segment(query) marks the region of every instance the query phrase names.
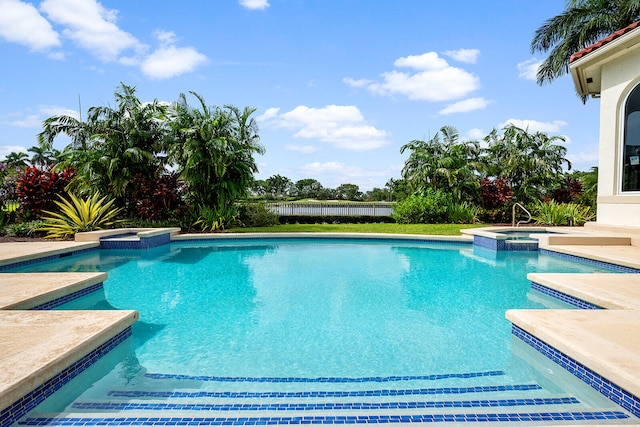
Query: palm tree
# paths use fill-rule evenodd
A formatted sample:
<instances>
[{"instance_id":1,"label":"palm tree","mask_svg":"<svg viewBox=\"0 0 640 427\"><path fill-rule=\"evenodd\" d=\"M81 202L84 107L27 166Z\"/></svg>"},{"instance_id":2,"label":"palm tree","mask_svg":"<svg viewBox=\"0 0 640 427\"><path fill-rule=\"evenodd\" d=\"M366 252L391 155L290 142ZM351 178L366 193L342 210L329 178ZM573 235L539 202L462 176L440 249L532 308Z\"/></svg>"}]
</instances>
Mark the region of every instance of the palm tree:
<instances>
[{"instance_id":1,"label":"palm tree","mask_svg":"<svg viewBox=\"0 0 640 427\"><path fill-rule=\"evenodd\" d=\"M33 153L30 160L31 165L42 168L50 167L58 162L58 157L60 154L59 150L52 148L48 144L44 143L39 143L39 144L28 149L27 151Z\"/></svg>"},{"instance_id":2,"label":"palm tree","mask_svg":"<svg viewBox=\"0 0 640 427\"><path fill-rule=\"evenodd\" d=\"M111 194L115 196L119 206L125 206L131 192L129 184L138 173L148 177L159 177L165 169L166 159L165 137L166 133L165 113L167 107L156 100L150 103L143 103L135 95L136 88L122 84L114 92L117 108L113 108L105 106L89 108L86 122L65 115L50 117L43 122L44 128L38 137L41 146L50 146L57 135L66 133L71 139L71 143L61 155L66 166L73 166L86 185L104 194Z\"/></svg>"},{"instance_id":3,"label":"palm tree","mask_svg":"<svg viewBox=\"0 0 640 427\"><path fill-rule=\"evenodd\" d=\"M486 176L506 179L509 185L513 189L515 198L522 203L528 203L536 200L556 186L561 178L564 164L571 170L571 164L565 157L567 151L565 147L554 143L558 141L564 141L564 137L556 136L550 137L542 132L530 133L526 130L508 124L500 135L495 128L484 140L489 146L485 151Z\"/></svg>"},{"instance_id":4,"label":"palm tree","mask_svg":"<svg viewBox=\"0 0 640 427\"><path fill-rule=\"evenodd\" d=\"M219 107L207 106L203 97L194 92L190 92L199 102L201 108L194 108L188 104L185 94L180 94L179 101L172 105L168 112L171 131L168 153L188 187L188 195L193 204L220 212L232 212L234 201L247 195L253 181L253 174L259 170L252 155L264 153L264 149L258 144L259 136L256 122L251 116L256 109L247 107L242 110L232 106Z\"/></svg>"},{"instance_id":5,"label":"palm tree","mask_svg":"<svg viewBox=\"0 0 640 427\"><path fill-rule=\"evenodd\" d=\"M28 154L24 152L12 152L7 154L4 161L8 169L22 169L26 167L28 159Z\"/></svg>"},{"instance_id":6,"label":"palm tree","mask_svg":"<svg viewBox=\"0 0 640 427\"><path fill-rule=\"evenodd\" d=\"M429 141L414 140L401 147L401 152L410 151L409 159L405 163L402 173L403 179L406 179L414 194L424 194L427 188L440 189L452 194L456 199L473 199L479 187L479 174L477 173L480 168L479 158L480 150L478 141L460 141L458 131L454 127L444 126Z\"/></svg>"},{"instance_id":7,"label":"palm tree","mask_svg":"<svg viewBox=\"0 0 640 427\"><path fill-rule=\"evenodd\" d=\"M565 9L561 14L547 20L536 31L530 47L532 53L540 52L545 53L549 51L549 55L538 68L537 81L540 85L551 82L569 71L569 62L571 55L640 19L640 0L567 0Z\"/></svg>"}]
</instances>

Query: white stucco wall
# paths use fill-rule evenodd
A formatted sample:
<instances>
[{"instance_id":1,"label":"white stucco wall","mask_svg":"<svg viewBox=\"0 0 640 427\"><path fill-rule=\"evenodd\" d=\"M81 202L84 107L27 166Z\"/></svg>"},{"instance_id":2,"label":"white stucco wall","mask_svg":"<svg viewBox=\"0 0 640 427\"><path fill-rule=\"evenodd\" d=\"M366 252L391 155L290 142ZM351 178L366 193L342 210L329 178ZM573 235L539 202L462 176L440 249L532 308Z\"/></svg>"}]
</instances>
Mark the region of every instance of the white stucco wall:
<instances>
[{"instance_id":1,"label":"white stucco wall","mask_svg":"<svg viewBox=\"0 0 640 427\"><path fill-rule=\"evenodd\" d=\"M640 49L627 49L624 55L604 64L601 71L602 84L601 89L600 112L599 163L597 223L630 226L640 226L640 193L621 193L619 179L620 155L622 147L624 105L628 94L640 81Z\"/></svg>"}]
</instances>

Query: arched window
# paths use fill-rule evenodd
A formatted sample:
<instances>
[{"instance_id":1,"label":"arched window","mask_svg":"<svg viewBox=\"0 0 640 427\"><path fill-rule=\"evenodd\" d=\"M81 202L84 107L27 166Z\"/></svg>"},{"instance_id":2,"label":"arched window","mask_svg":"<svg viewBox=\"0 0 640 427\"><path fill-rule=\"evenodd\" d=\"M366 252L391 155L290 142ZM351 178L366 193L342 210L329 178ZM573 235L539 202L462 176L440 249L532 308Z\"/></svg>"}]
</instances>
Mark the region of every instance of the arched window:
<instances>
[{"instance_id":1,"label":"arched window","mask_svg":"<svg viewBox=\"0 0 640 427\"><path fill-rule=\"evenodd\" d=\"M631 92L628 97L625 105L624 128L624 143L622 151L623 156L622 187L622 192L631 192L640 191L640 85L637 85Z\"/></svg>"}]
</instances>

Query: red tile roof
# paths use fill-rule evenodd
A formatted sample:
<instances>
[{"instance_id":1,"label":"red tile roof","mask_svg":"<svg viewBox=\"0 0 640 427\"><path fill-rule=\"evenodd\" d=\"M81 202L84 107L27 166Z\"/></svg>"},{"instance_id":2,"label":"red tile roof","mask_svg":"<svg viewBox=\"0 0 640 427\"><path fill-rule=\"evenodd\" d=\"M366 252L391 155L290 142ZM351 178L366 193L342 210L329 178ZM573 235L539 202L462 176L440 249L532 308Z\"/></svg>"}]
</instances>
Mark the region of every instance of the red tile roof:
<instances>
[{"instance_id":1,"label":"red tile roof","mask_svg":"<svg viewBox=\"0 0 640 427\"><path fill-rule=\"evenodd\" d=\"M607 44L616 39L638 27L640 27L640 21L636 21L628 26L615 32L607 37L577 52L572 55L569 62L572 62L587 55L588 54Z\"/></svg>"}]
</instances>

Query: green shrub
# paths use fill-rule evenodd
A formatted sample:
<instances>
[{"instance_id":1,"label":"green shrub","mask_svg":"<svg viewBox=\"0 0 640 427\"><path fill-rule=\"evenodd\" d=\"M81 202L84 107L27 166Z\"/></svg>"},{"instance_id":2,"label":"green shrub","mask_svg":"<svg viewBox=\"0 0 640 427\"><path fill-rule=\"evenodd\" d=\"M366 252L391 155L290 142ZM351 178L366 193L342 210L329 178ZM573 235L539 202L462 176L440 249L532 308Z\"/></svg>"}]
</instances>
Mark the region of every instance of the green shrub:
<instances>
[{"instance_id":1,"label":"green shrub","mask_svg":"<svg viewBox=\"0 0 640 427\"><path fill-rule=\"evenodd\" d=\"M198 218L193 225L197 227L204 232L212 232L221 231L237 223L237 212L234 206L224 206L216 209L206 206L200 206L198 210L199 217Z\"/></svg>"},{"instance_id":2,"label":"green shrub","mask_svg":"<svg viewBox=\"0 0 640 427\"><path fill-rule=\"evenodd\" d=\"M473 224L479 222L479 216L480 208L465 201L461 203L450 203L447 208L449 220L450 223L461 224Z\"/></svg>"},{"instance_id":3,"label":"green shrub","mask_svg":"<svg viewBox=\"0 0 640 427\"><path fill-rule=\"evenodd\" d=\"M3 231L5 235L12 237L36 237L41 236L44 234L40 229L45 225L44 221L38 220L33 221L25 222L19 222L10 224L4 227Z\"/></svg>"},{"instance_id":4,"label":"green shrub","mask_svg":"<svg viewBox=\"0 0 640 427\"><path fill-rule=\"evenodd\" d=\"M533 218L537 224L550 225L567 225L569 216L573 219L575 225L582 225L586 222L596 218L589 206L585 206L573 203L558 203L553 200L546 202L539 202L533 209Z\"/></svg>"},{"instance_id":5,"label":"green shrub","mask_svg":"<svg viewBox=\"0 0 640 427\"><path fill-rule=\"evenodd\" d=\"M438 223L445 223L449 221L447 210L448 205L452 203L451 196L440 190L434 190L430 188L423 196L409 196L403 201L396 204L392 216L397 223L406 224L429 223L433 224Z\"/></svg>"},{"instance_id":6,"label":"green shrub","mask_svg":"<svg viewBox=\"0 0 640 427\"><path fill-rule=\"evenodd\" d=\"M278 225L279 223L279 216L269 210L269 208L263 203L245 203L238 206L238 220L246 227L258 227Z\"/></svg>"}]
</instances>

